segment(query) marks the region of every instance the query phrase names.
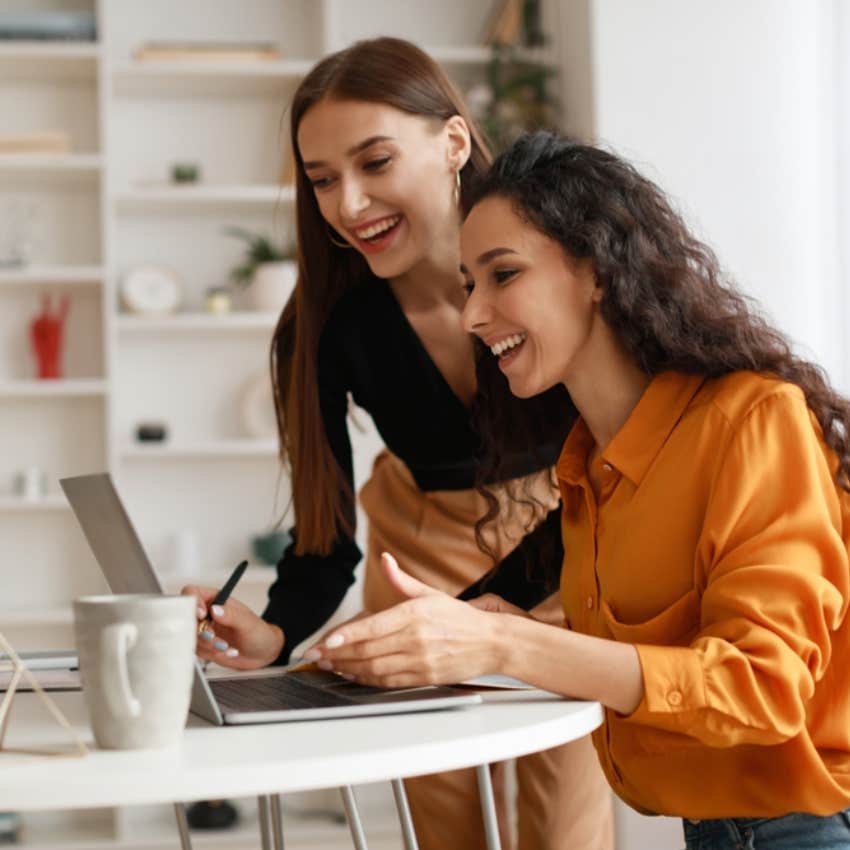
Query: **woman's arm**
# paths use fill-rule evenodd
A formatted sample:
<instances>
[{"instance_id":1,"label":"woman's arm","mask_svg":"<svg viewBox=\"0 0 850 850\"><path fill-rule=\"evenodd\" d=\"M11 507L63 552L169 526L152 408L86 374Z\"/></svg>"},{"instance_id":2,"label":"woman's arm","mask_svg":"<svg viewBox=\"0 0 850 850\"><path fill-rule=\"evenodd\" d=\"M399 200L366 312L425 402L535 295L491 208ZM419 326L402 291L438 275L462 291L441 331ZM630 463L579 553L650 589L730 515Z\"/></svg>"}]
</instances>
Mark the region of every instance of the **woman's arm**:
<instances>
[{"instance_id":1,"label":"woman's arm","mask_svg":"<svg viewBox=\"0 0 850 850\"><path fill-rule=\"evenodd\" d=\"M541 688L577 698L597 700L619 712L629 713L642 699L642 676L634 646L584 636L525 617L482 610L436 591L402 572L393 558L385 555L381 562L388 579L409 600L383 612L340 627L304 656L309 660L317 660L322 669L332 669L364 683L385 687L407 687L428 684L455 683L484 674L499 673L513 676Z\"/></svg>"}]
</instances>

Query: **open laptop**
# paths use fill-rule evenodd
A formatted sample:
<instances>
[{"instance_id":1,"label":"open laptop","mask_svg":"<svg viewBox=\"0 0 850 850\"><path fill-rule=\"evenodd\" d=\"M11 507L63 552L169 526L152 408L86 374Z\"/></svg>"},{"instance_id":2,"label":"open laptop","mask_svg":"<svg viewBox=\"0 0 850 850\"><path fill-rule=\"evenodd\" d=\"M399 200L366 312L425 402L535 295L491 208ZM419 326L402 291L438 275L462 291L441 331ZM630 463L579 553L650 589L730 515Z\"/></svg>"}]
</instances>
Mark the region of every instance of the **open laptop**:
<instances>
[{"instance_id":1,"label":"open laptop","mask_svg":"<svg viewBox=\"0 0 850 850\"><path fill-rule=\"evenodd\" d=\"M481 702L479 695L462 693L447 687L427 687L398 690L387 690L358 685L334 674L317 671L289 672L283 670L263 671L264 675L206 678L196 658L191 707L192 712L217 725L233 725L365 715L415 712L458 707ZM95 556L113 593L161 593L162 589L109 474L103 473L62 479L60 483Z\"/></svg>"}]
</instances>

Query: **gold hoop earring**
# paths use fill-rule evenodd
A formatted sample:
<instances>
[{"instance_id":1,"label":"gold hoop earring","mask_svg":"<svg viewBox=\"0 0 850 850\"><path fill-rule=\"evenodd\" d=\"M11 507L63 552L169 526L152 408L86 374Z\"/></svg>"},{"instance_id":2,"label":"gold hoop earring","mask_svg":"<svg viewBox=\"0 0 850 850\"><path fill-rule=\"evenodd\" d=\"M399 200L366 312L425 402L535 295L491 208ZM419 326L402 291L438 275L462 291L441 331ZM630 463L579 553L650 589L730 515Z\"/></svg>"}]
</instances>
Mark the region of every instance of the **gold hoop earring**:
<instances>
[{"instance_id":1,"label":"gold hoop earring","mask_svg":"<svg viewBox=\"0 0 850 850\"><path fill-rule=\"evenodd\" d=\"M326 231L330 242L334 245L342 249L348 249L354 247L346 241L340 241L335 238L335 233L334 229L326 225Z\"/></svg>"},{"instance_id":2,"label":"gold hoop earring","mask_svg":"<svg viewBox=\"0 0 850 850\"><path fill-rule=\"evenodd\" d=\"M462 188L461 181L461 173L459 168L456 172L455 191L454 195L455 205L460 207L461 193Z\"/></svg>"}]
</instances>

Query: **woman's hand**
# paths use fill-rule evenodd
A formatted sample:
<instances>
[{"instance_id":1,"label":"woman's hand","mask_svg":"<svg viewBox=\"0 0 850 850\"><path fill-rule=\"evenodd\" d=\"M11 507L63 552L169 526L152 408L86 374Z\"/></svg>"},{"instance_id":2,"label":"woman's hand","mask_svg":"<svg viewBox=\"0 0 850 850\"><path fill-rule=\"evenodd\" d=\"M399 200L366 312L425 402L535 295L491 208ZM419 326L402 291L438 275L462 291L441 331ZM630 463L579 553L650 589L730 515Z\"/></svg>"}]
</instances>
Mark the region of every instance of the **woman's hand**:
<instances>
[{"instance_id":1,"label":"woman's hand","mask_svg":"<svg viewBox=\"0 0 850 850\"><path fill-rule=\"evenodd\" d=\"M506 600L496 594L488 593L467 601L469 605L483 611L494 613L511 614L524 617L532 617L529 613L523 609L506 601Z\"/></svg>"},{"instance_id":2,"label":"woman's hand","mask_svg":"<svg viewBox=\"0 0 850 850\"><path fill-rule=\"evenodd\" d=\"M491 613L435 590L402 572L394 558L384 553L381 564L388 580L408 600L387 610L339 627L305 654L305 661L315 661L323 669L333 670L365 684L394 688L457 682L498 670L500 623Z\"/></svg>"},{"instance_id":3,"label":"woman's hand","mask_svg":"<svg viewBox=\"0 0 850 850\"><path fill-rule=\"evenodd\" d=\"M195 596L197 603L197 613L199 622L209 617L212 622L197 638L196 653L201 659L212 661L230 668L245 670L263 667L276 660L284 646L284 634L280 628L263 620L247 606L232 597L222 606L213 606L212 602L218 592L217 588L194 586L187 586L182 589L181 594Z\"/></svg>"}]
</instances>

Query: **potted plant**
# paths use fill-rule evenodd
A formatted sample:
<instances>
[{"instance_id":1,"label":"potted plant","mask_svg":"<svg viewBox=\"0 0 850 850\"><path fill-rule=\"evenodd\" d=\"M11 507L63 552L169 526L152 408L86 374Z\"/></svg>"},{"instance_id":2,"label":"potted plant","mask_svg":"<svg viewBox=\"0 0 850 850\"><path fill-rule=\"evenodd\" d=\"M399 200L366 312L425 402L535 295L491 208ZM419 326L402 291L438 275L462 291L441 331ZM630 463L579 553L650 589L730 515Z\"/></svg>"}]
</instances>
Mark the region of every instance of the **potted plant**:
<instances>
[{"instance_id":1,"label":"potted plant","mask_svg":"<svg viewBox=\"0 0 850 850\"><path fill-rule=\"evenodd\" d=\"M231 279L236 285L248 289L254 309L262 311L279 313L289 298L295 286L297 278L297 264L295 260L295 252L292 246L280 247L265 235L257 234L240 227L231 226L225 229L225 233L246 242L246 249L240 264L231 271Z\"/></svg>"}]
</instances>

